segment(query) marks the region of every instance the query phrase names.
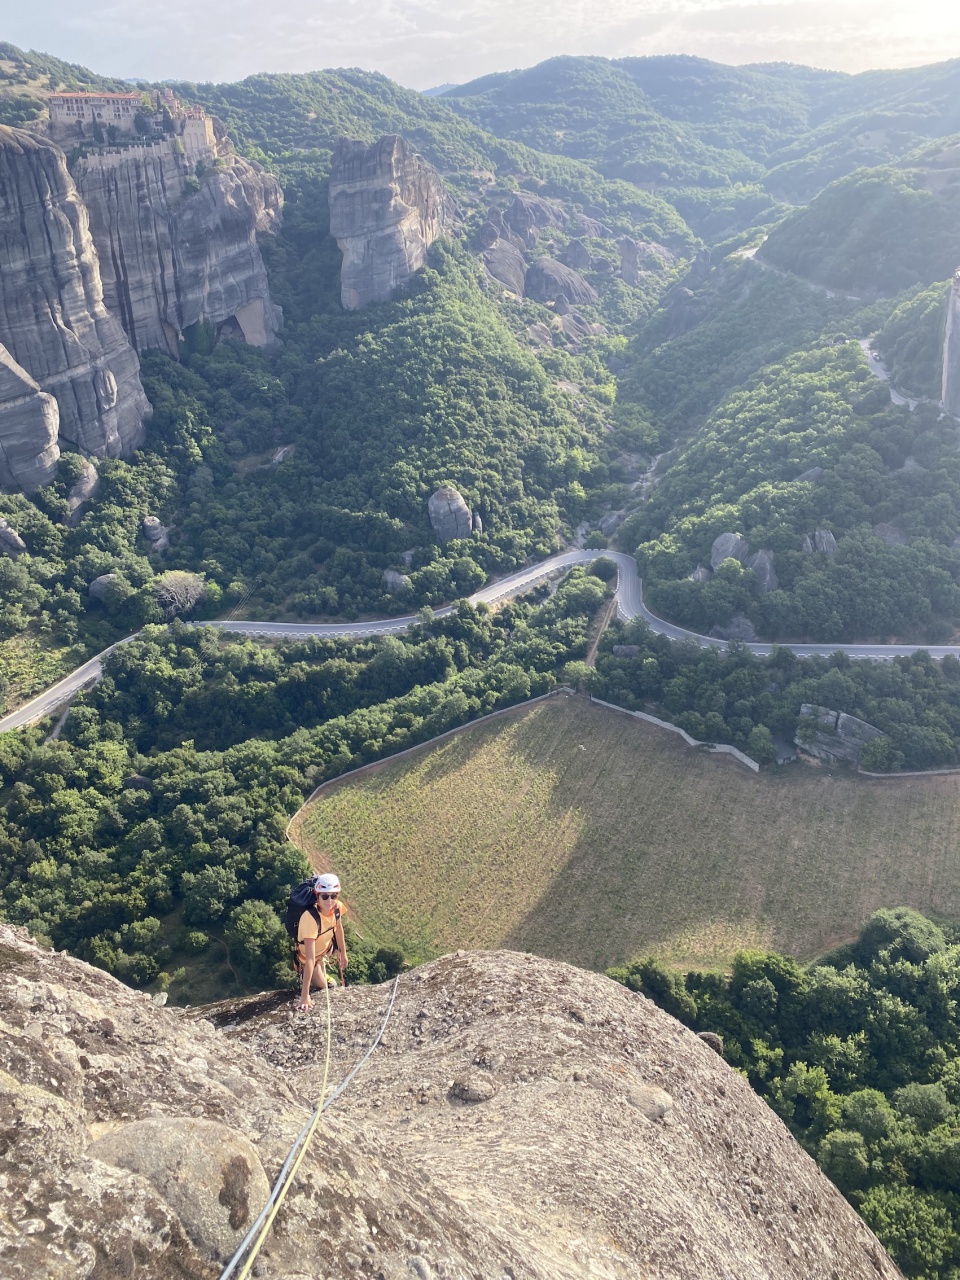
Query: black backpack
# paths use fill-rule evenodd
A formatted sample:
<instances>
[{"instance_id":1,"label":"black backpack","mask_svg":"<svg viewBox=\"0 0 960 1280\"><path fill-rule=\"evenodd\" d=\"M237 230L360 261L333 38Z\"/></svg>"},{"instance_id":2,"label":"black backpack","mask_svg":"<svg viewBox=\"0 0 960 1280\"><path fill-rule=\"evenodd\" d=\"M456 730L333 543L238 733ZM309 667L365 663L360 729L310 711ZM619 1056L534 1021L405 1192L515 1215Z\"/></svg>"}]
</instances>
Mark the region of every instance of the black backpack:
<instances>
[{"instance_id":1,"label":"black backpack","mask_svg":"<svg viewBox=\"0 0 960 1280\"><path fill-rule=\"evenodd\" d=\"M284 918L284 925L293 944L296 948L299 922L304 911L309 911L317 923L319 929L321 925L320 916L316 906L315 883L312 878L298 885L292 892L289 898ZM335 920L339 921L341 917L340 905L335 906ZM332 945L334 951L338 950L336 934L334 934Z\"/></svg>"}]
</instances>

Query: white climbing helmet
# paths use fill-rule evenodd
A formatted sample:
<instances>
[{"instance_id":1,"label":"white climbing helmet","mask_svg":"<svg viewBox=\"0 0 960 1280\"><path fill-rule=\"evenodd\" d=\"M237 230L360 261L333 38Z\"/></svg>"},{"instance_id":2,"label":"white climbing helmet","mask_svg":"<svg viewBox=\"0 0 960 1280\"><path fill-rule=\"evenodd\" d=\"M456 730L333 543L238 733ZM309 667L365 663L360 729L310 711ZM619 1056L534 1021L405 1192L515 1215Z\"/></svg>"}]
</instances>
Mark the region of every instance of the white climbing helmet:
<instances>
[{"instance_id":1,"label":"white climbing helmet","mask_svg":"<svg viewBox=\"0 0 960 1280\"><path fill-rule=\"evenodd\" d=\"M314 882L314 889L316 893L326 892L339 894L341 889L340 882L337 876L331 873L326 873L315 877Z\"/></svg>"}]
</instances>

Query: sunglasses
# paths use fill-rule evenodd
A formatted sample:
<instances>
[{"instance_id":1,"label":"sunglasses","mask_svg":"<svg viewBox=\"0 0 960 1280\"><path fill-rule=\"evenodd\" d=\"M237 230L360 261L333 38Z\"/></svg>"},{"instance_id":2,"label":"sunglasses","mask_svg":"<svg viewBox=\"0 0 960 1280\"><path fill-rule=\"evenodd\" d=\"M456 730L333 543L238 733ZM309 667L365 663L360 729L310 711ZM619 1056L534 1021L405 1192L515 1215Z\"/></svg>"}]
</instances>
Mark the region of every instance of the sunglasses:
<instances>
[{"instance_id":1,"label":"sunglasses","mask_svg":"<svg viewBox=\"0 0 960 1280\"><path fill-rule=\"evenodd\" d=\"M322 892L318 895L321 900L334 900L340 895L337 893L328 893Z\"/></svg>"}]
</instances>

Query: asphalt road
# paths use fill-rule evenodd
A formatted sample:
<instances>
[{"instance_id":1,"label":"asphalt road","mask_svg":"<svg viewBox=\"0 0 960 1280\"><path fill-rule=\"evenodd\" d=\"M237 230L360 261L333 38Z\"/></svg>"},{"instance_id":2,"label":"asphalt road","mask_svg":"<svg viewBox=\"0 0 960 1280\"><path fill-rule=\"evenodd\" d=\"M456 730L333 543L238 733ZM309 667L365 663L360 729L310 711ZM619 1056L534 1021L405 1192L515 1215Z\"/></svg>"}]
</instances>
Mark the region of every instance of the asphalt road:
<instances>
[{"instance_id":1,"label":"asphalt road","mask_svg":"<svg viewBox=\"0 0 960 1280\"><path fill-rule=\"evenodd\" d=\"M468 598L472 604L491 603L519 594L561 570L576 564L589 563L601 555L616 562L619 570L617 589L618 615L625 620L643 617L655 633L726 651L729 643L694 633L657 617L643 604L641 583L634 558L623 553L576 550L565 552L492 583ZM416 614L397 618L338 624L220 621L198 624L215 627L227 632L276 638L353 636L362 637L403 633L416 619ZM81 689L100 678L103 660L116 648L114 644L14 712L0 718L0 732L18 728L48 716ZM887 660L925 650L937 659L949 655L960 658L960 646L879 645L861 644L786 644L780 645L801 656L828 655L840 651L856 658ZM768 655L774 646L760 642L745 645L755 654ZM452 605L436 611L438 617L453 612ZM132 636L117 643L128 643Z\"/></svg>"}]
</instances>

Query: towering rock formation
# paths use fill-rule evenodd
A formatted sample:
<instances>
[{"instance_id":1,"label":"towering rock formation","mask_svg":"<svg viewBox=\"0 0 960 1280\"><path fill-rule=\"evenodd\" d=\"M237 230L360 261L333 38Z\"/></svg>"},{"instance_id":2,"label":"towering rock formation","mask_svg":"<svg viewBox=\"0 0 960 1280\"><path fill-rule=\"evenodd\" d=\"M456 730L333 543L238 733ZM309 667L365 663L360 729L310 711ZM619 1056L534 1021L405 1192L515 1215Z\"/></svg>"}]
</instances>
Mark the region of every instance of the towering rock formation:
<instances>
[{"instance_id":1,"label":"towering rock formation","mask_svg":"<svg viewBox=\"0 0 960 1280\"><path fill-rule=\"evenodd\" d=\"M278 182L258 166L230 153L216 160L212 152L198 192L187 192L196 166L174 139L89 154L74 164L74 177L90 215L91 232L99 254L106 306L118 317L137 351L158 348L176 356L182 331L201 320L213 324L224 337L233 334L258 347L271 344L281 320L280 310L271 303L265 269L256 236L278 230L283 198Z\"/></svg>"},{"instance_id":2,"label":"towering rock formation","mask_svg":"<svg viewBox=\"0 0 960 1280\"><path fill-rule=\"evenodd\" d=\"M28 492L53 481L60 452L57 444L59 411L55 398L41 391L37 382L10 355L6 348L0 345L0 487Z\"/></svg>"},{"instance_id":3,"label":"towering rock formation","mask_svg":"<svg viewBox=\"0 0 960 1280\"><path fill-rule=\"evenodd\" d=\"M946 330L943 353L942 388L942 406L945 412L960 418L960 268L955 272L948 300Z\"/></svg>"},{"instance_id":4,"label":"towering rock formation","mask_svg":"<svg viewBox=\"0 0 960 1280\"><path fill-rule=\"evenodd\" d=\"M12 358L59 406L59 435L89 453L113 458L134 448L142 440L144 418L149 408L139 377L139 362L118 321L105 309L97 253L90 235L87 213L66 167L64 155L54 144L20 130L0 126L0 339ZM50 465L50 406L33 419L41 432L33 439L34 457L48 459L39 464L41 472Z\"/></svg>"},{"instance_id":5,"label":"towering rock formation","mask_svg":"<svg viewBox=\"0 0 960 1280\"><path fill-rule=\"evenodd\" d=\"M427 247L454 223L455 208L435 170L400 136L390 135L371 145L342 138L334 151L329 188L330 228L342 251L341 300L345 309L352 310L387 299L424 264Z\"/></svg>"}]
</instances>

